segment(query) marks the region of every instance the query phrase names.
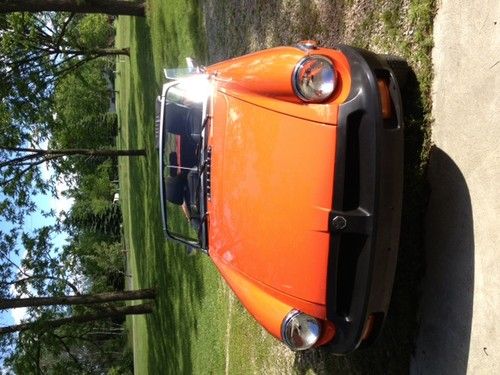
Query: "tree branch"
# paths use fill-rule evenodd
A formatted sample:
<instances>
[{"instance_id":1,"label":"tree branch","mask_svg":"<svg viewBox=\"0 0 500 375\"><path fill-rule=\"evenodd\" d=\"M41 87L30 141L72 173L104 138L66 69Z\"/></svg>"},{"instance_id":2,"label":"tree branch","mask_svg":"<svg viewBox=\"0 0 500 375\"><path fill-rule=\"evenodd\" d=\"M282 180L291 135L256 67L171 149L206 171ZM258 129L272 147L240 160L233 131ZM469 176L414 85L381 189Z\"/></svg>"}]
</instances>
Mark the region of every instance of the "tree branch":
<instances>
[{"instance_id":1,"label":"tree branch","mask_svg":"<svg viewBox=\"0 0 500 375\"><path fill-rule=\"evenodd\" d=\"M56 155L52 156L46 156L44 157L40 160L32 163L26 168L22 170L15 173L14 174L10 179L6 180L0 181L0 186L4 186L9 184L13 182L15 180L20 178L29 171L39 165L49 161L54 160L62 156L63 155Z\"/></svg>"},{"instance_id":2,"label":"tree branch","mask_svg":"<svg viewBox=\"0 0 500 375\"><path fill-rule=\"evenodd\" d=\"M53 276L43 275L30 275L23 271L20 272L27 277L13 281L7 282L2 282L1 285L4 286L14 285L23 283L36 279L44 279L51 280L60 281L64 282L67 286L71 288L75 294L80 296L82 294L81 293L75 285L69 281L63 278Z\"/></svg>"},{"instance_id":3,"label":"tree branch","mask_svg":"<svg viewBox=\"0 0 500 375\"><path fill-rule=\"evenodd\" d=\"M104 303L108 302L127 301L145 299L154 299L156 295L155 289L139 289L139 290L116 292L111 292L95 294L90 294L74 296L63 296L41 297L26 298L0 299L0 309L7 309L23 307L31 307L57 305L88 305Z\"/></svg>"},{"instance_id":4,"label":"tree branch","mask_svg":"<svg viewBox=\"0 0 500 375\"><path fill-rule=\"evenodd\" d=\"M75 16L75 13L71 13L67 18L63 25L62 25L60 33L56 41L55 41L54 45L56 48L60 48L60 45L64 36L68 26L71 22Z\"/></svg>"},{"instance_id":5,"label":"tree branch","mask_svg":"<svg viewBox=\"0 0 500 375\"><path fill-rule=\"evenodd\" d=\"M10 159L6 161L0 163L0 169L6 167L6 166L10 166L22 163L29 160L37 158L41 156L37 154L29 154L31 155L26 155L22 156L12 159Z\"/></svg>"},{"instance_id":6,"label":"tree branch","mask_svg":"<svg viewBox=\"0 0 500 375\"><path fill-rule=\"evenodd\" d=\"M65 349L67 353L77 366L79 370L83 372L83 368L82 366L76 357L71 353L71 349L67 346L63 339L56 334L52 332L51 335L57 339Z\"/></svg>"}]
</instances>

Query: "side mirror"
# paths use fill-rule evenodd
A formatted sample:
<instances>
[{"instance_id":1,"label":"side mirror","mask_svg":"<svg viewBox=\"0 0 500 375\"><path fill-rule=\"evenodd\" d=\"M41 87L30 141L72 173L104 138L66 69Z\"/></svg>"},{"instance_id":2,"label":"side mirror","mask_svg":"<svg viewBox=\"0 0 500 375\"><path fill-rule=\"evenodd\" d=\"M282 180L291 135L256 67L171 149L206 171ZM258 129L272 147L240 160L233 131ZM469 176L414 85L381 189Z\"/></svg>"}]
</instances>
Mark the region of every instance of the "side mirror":
<instances>
[{"instance_id":1,"label":"side mirror","mask_svg":"<svg viewBox=\"0 0 500 375\"><path fill-rule=\"evenodd\" d=\"M186 252L188 256L192 256L197 254L197 249L195 247L188 245L186 245Z\"/></svg>"},{"instance_id":2,"label":"side mirror","mask_svg":"<svg viewBox=\"0 0 500 375\"><path fill-rule=\"evenodd\" d=\"M190 57L186 57L186 62L188 69L193 70L198 66L197 62L192 58Z\"/></svg>"},{"instance_id":3,"label":"side mirror","mask_svg":"<svg viewBox=\"0 0 500 375\"><path fill-rule=\"evenodd\" d=\"M205 71L205 67L199 64L197 61L190 57L186 57L186 62L189 72L196 73L202 73Z\"/></svg>"}]
</instances>

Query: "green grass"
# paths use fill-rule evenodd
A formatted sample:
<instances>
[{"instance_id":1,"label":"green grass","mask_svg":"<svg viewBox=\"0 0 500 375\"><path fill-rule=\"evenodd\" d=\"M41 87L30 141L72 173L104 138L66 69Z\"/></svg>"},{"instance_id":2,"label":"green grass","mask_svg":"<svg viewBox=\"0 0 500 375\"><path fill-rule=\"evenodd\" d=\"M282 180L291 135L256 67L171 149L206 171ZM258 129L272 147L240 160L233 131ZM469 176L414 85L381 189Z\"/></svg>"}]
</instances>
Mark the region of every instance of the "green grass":
<instances>
[{"instance_id":1,"label":"green grass","mask_svg":"<svg viewBox=\"0 0 500 375\"><path fill-rule=\"evenodd\" d=\"M355 0L326 5L322 8L308 1L285 0L280 4L261 0L253 2L178 0L174 1L150 0L147 19L121 17L117 23L117 46L130 48L130 58L120 58L117 63L117 103L120 125L119 148L146 148L147 158L124 158L120 160L120 176L125 242L129 251L129 266L132 276L130 288L156 287L158 292L155 313L145 317L135 317L127 323L131 328L136 374L194 374L299 373L405 373L408 369L414 331L418 296L415 291L421 267L421 218L425 202L424 175L429 141L431 64L430 55L434 0L410 1L404 9L401 1L376 2ZM182 65L184 57L193 56L205 63L261 48L282 44L290 44L304 38L318 38L326 45L339 41L406 57L413 69L405 95L406 115L405 196L401 253L390 316L380 343L374 348L346 357L336 357L324 349L314 350L306 354L293 354L260 328L232 295L207 257L202 255L188 256L184 248L166 242L161 227L156 154L154 148L154 101L161 89L163 68ZM205 20L202 15L201 4L211 9ZM362 11L353 11L362 3Z\"/></svg>"}]
</instances>

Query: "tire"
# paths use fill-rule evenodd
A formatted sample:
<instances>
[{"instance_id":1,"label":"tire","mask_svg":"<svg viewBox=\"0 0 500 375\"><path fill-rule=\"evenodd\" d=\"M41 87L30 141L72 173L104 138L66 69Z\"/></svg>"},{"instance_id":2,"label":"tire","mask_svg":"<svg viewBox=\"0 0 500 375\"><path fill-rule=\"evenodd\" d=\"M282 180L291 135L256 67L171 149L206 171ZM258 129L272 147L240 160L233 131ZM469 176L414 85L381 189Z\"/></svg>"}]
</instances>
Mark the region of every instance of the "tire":
<instances>
[{"instance_id":1,"label":"tire","mask_svg":"<svg viewBox=\"0 0 500 375\"><path fill-rule=\"evenodd\" d=\"M406 85L409 71L409 66L406 60L400 57L392 55L382 55L393 72L395 76L401 91Z\"/></svg>"}]
</instances>

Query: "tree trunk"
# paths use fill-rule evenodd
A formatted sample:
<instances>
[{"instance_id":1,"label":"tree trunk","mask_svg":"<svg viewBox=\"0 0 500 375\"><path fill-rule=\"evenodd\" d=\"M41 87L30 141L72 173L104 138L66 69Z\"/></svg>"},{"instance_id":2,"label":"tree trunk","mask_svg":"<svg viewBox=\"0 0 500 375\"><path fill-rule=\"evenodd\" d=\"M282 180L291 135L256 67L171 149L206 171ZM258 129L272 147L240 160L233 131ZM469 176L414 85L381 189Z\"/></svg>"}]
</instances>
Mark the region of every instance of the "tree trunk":
<instances>
[{"instance_id":1,"label":"tree trunk","mask_svg":"<svg viewBox=\"0 0 500 375\"><path fill-rule=\"evenodd\" d=\"M143 149L122 150L106 149L63 149L61 150L37 150L36 152L40 154L49 156L53 155L70 156L74 155L91 156L105 156L109 157L120 156L145 156L147 152Z\"/></svg>"},{"instance_id":2,"label":"tree trunk","mask_svg":"<svg viewBox=\"0 0 500 375\"><path fill-rule=\"evenodd\" d=\"M120 55L129 56L130 54L130 49L128 48L103 48L105 49L100 49L90 50L90 55L107 56L116 56Z\"/></svg>"},{"instance_id":3,"label":"tree trunk","mask_svg":"<svg viewBox=\"0 0 500 375\"><path fill-rule=\"evenodd\" d=\"M98 313L75 316L53 320L34 322L2 327L0 329L0 335L5 334L28 330L36 327L45 330L51 330L69 324L81 324L93 321L101 320L109 318L114 318L127 315L137 315L151 313L153 310L153 305L148 303L149 304L144 304L122 307L100 311Z\"/></svg>"},{"instance_id":4,"label":"tree trunk","mask_svg":"<svg viewBox=\"0 0 500 375\"><path fill-rule=\"evenodd\" d=\"M122 55L129 56L130 54L130 50L127 46L127 48L99 48L93 49L71 50L65 50L60 48L54 49L54 53L77 56L88 56L92 57L99 56L97 57L112 56Z\"/></svg>"},{"instance_id":5,"label":"tree trunk","mask_svg":"<svg viewBox=\"0 0 500 375\"><path fill-rule=\"evenodd\" d=\"M156 295L155 289L140 289L142 290L114 292L86 295L52 297L15 298L17 299L0 299L0 309L5 309L40 306L57 305L87 305L100 303L146 299L154 299Z\"/></svg>"},{"instance_id":6,"label":"tree trunk","mask_svg":"<svg viewBox=\"0 0 500 375\"><path fill-rule=\"evenodd\" d=\"M0 151L1 150L16 152L32 153L33 155L44 156L53 156L57 155L64 156L80 155L85 156L106 156L110 157L117 156L145 156L147 152L143 149L120 150L110 149L62 149L54 150L34 149L30 148L8 147L0 147ZM9 164L8 161L1 164Z\"/></svg>"},{"instance_id":7,"label":"tree trunk","mask_svg":"<svg viewBox=\"0 0 500 375\"><path fill-rule=\"evenodd\" d=\"M110 15L127 15L145 17L145 3L140 3L123 0L2 0L0 3L0 13L23 12L41 12L45 11L79 13L102 13Z\"/></svg>"}]
</instances>

